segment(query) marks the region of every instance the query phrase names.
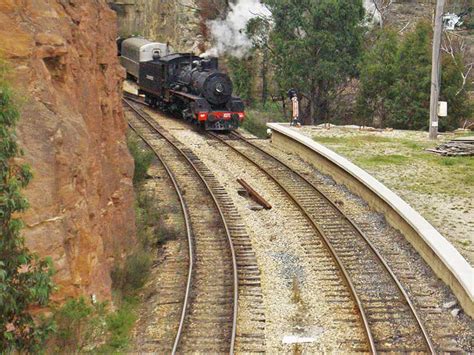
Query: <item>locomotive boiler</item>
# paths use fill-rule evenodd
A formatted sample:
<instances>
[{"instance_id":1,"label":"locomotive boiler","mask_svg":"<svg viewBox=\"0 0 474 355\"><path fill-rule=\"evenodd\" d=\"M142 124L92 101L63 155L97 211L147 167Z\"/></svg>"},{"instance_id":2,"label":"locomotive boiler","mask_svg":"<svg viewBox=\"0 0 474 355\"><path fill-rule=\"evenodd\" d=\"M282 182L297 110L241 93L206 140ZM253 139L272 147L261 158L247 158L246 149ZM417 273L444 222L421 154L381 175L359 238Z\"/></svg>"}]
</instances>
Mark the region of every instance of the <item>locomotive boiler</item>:
<instances>
[{"instance_id":1,"label":"locomotive boiler","mask_svg":"<svg viewBox=\"0 0 474 355\"><path fill-rule=\"evenodd\" d=\"M140 94L145 96L145 102L152 106L178 114L187 120L197 123L207 130L233 130L239 127L245 116L243 103L241 99L232 95L233 89L232 82L228 75L219 70L218 58L204 58L188 53L175 53L164 55L156 52L151 59L139 62L137 76L138 90ZM127 56L122 49L121 57ZM122 62L127 62L127 59L121 59ZM127 74L130 70L126 66Z\"/></svg>"}]
</instances>

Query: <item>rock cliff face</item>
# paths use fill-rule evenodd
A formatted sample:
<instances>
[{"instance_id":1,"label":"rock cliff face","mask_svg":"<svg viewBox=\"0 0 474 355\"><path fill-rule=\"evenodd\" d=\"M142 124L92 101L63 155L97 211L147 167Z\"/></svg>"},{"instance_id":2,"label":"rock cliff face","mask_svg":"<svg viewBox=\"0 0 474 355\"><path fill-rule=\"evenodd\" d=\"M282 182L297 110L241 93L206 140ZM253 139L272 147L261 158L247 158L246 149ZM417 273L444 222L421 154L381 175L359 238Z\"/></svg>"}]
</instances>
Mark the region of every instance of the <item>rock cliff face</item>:
<instances>
[{"instance_id":1,"label":"rock cliff face","mask_svg":"<svg viewBox=\"0 0 474 355\"><path fill-rule=\"evenodd\" d=\"M202 21L199 10L200 5L197 0L108 0L111 7L117 12L119 32L120 36L140 35L150 39L166 43L168 41L176 50L183 51L196 51L203 41L202 30L201 25Z\"/></svg>"},{"instance_id":2,"label":"rock cliff face","mask_svg":"<svg viewBox=\"0 0 474 355\"><path fill-rule=\"evenodd\" d=\"M77 0L1 0L0 5L0 55L12 65L11 80L19 96L23 98L20 123L17 132L25 153L24 160L31 165L35 177L26 192L31 206L24 216L26 227L24 231L28 247L42 256L52 256L57 272L55 280L60 289L54 297L60 301L69 296L96 294L98 299L108 299L111 295L110 270L116 262L120 262L135 242L132 182L133 163L126 146L126 125L121 106L121 84L124 74L117 61L115 44L116 32L116 16L104 0L87 1Z\"/></svg>"}]
</instances>

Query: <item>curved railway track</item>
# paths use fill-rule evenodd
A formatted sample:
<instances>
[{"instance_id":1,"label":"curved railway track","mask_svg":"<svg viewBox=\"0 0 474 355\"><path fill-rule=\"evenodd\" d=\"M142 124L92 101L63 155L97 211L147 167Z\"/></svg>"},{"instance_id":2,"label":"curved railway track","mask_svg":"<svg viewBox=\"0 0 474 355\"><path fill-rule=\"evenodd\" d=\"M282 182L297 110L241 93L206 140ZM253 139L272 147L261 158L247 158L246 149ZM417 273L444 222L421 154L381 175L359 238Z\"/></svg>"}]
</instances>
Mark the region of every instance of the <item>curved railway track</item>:
<instances>
[{"instance_id":1,"label":"curved railway track","mask_svg":"<svg viewBox=\"0 0 474 355\"><path fill-rule=\"evenodd\" d=\"M238 134L225 135L210 133L213 138L224 144L259 169L279 186L301 210L328 248L340 270L358 308L371 352L393 351L402 352L427 352L435 353L435 349L425 328L409 296L389 266L364 234L324 192L280 160Z\"/></svg>"},{"instance_id":2,"label":"curved railway track","mask_svg":"<svg viewBox=\"0 0 474 355\"><path fill-rule=\"evenodd\" d=\"M301 210L331 254L340 271L357 307L366 336L368 348L372 353L389 351L406 352L428 352L435 353L435 349L422 321L417 312L409 296L391 269L370 241L351 219L346 216L336 203L310 181L277 158L243 137L235 133L228 135L209 133L215 140L221 142L255 166L279 186L295 205ZM138 100L132 99L138 103L143 103Z\"/></svg>"},{"instance_id":3,"label":"curved railway track","mask_svg":"<svg viewBox=\"0 0 474 355\"><path fill-rule=\"evenodd\" d=\"M192 159L155 123L129 101L123 100L137 115L128 124L147 144L162 162L173 181L183 207L189 241L189 272L180 321L173 348L172 353L192 352L209 353L233 353L235 346L238 297L237 262L230 231L222 210L217 201L215 194L198 168L196 159ZM167 156L166 162L162 157Z\"/></svg>"}]
</instances>

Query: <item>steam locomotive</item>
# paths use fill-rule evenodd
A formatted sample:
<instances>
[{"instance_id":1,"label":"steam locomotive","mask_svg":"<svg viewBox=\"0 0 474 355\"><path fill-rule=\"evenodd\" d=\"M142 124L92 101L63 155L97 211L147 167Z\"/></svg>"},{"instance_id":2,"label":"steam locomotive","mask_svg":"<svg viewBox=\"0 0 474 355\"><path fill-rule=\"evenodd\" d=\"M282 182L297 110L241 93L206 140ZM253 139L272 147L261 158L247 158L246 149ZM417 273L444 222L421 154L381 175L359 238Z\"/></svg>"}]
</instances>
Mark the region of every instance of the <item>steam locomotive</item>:
<instances>
[{"instance_id":1,"label":"steam locomotive","mask_svg":"<svg viewBox=\"0 0 474 355\"><path fill-rule=\"evenodd\" d=\"M238 128L245 116L243 103L240 98L232 96L233 88L232 82L228 75L220 71L217 58L204 58L188 53L170 53L169 46L135 37L121 41L119 49L121 56L121 61L127 71L127 76L134 78L137 82L139 89L139 94L145 95L145 102L153 107L179 114L185 119L197 123L207 130L233 130Z\"/></svg>"}]
</instances>

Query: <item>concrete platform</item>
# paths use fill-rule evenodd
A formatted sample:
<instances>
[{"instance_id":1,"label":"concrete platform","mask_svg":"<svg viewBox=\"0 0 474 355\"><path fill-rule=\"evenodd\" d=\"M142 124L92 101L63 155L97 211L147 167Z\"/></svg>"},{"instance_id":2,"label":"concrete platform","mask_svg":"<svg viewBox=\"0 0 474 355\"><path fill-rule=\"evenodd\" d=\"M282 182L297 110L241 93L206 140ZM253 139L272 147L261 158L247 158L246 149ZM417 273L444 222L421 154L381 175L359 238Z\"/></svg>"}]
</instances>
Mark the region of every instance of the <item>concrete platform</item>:
<instances>
[{"instance_id":1,"label":"concrete platform","mask_svg":"<svg viewBox=\"0 0 474 355\"><path fill-rule=\"evenodd\" d=\"M296 154L325 173L333 177L337 182L345 185L352 191L367 201L372 208L384 214L389 224L402 232L402 233L439 277L449 286L458 299L466 314L474 319L474 270L455 248L436 229L408 204L392 191L365 171L336 153L298 132L298 129L285 124L270 123L266 125L272 130L272 142L286 151Z\"/></svg>"}]
</instances>

